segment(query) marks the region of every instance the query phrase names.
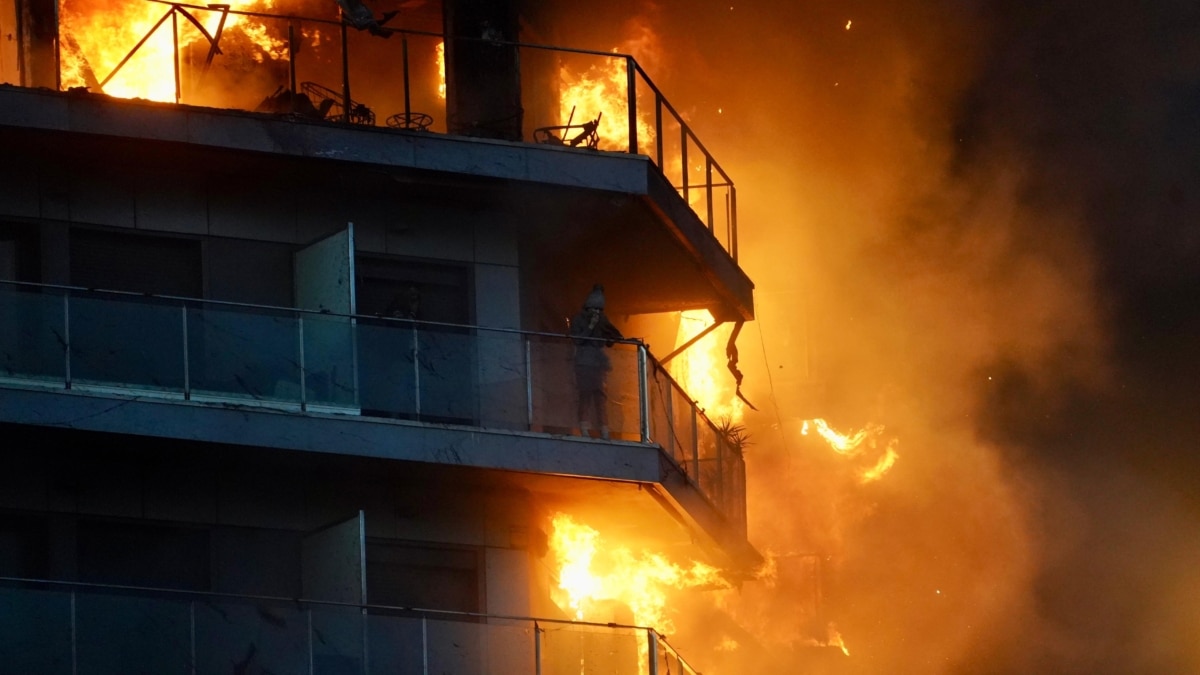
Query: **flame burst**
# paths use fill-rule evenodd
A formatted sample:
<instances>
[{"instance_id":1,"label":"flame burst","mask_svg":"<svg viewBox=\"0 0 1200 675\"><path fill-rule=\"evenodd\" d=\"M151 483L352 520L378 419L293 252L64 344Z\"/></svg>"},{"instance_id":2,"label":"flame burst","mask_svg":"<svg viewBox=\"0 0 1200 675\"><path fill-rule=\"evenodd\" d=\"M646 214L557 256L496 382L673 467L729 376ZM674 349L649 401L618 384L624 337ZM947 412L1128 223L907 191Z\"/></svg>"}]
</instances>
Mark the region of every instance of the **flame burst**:
<instances>
[{"instance_id":1,"label":"flame burst","mask_svg":"<svg viewBox=\"0 0 1200 675\"><path fill-rule=\"evenodd\" d=\"M837 452L848 457L857 457L867 449L877 448L879 439L884 431L884 426L872 423L852 434L846 434L836 431L822 417L803 421L801 433L808 436L810 428L815 429L820 436ZM869 483L880 479L891 469L899 458L896 448L899 443L898 439L892 437L887 442L883 453L872 466L859 472L860 483Z\"/></svg>"},{"instance_id":2,"label":"flame burst","mask_svg":"<svg viewBox=\"0 0 1200 675\"><path fill-rule=\"evenodd\" d=\"M735 424L741 423L745 409L744 403L736 397L735 384L731 377L725 376L723 341L719 335L722 331L714 330L681 353L669 363L672 375L705 412L709 419L717 422L726 421ZM690 310L682 312L676 343L681 345L711 325L714 321L708 310Z\"/></svg>"},{"instance_id":3,"label":"flame burst","mask_svg":"<svg viewBox=\"0 0 1200 675\"><path fill-rule=\"evenodd\" d=\"M60 7L61 63L62 87L84 87L99 92L101 82L112 74L112 79L103 85L103 92L111 96L173 102L176 96L174 67L176 55L172 19L168 18L155 28L171 8L166 5L150 2L110 0L63 0ZM221 45L240 37L256 47L252 57L259 62L286 58L286 41L272 35L264 24L253 18L230 13L226 18ZM177 15L180 58L194 45L208 50L208 41L183 15ZM215 35L222 12L190 9L190 13L203 25L210 35ZM265 11L274 8L273 0L229 0L230 9ZM128 61L113 75L118 66L141 40L148 37L146 41Z\"/></svg>"},{"instance_id":4,"label":"flame burst","mask_svg":"<svg viewBox=\"0 0 1200 675\"><path fill-rule=\"evenodd\" d=\"M606 545L596 530L573 519L570 515L558 513L553 516L550 549L558 568L558 585L553 599L577 620L605 623L612 621L612 616L600 615L599 602L614 601L629 608L636 625L652 627L666 634L674 632L674 625L667 611L668 591L689 588L726 588L730 587L716 568L694 560L689 567L676 565L659 554L647 551L635 553L626 547Z\"/></svg>"}]
</instances>

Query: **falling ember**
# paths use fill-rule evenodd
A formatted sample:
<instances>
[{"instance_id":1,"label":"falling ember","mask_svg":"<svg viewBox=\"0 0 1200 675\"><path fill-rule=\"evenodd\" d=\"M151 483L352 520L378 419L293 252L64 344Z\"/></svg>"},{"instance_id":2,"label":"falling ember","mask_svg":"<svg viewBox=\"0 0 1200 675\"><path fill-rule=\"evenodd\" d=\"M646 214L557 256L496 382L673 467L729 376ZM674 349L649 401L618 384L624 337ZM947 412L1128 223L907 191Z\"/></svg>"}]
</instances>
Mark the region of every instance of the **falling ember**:
<instances>
[{"instance_id":1,"label":"falling ember","mask_svg":"<svg viewBox=\"0 0 1200 675\"><path fill-rule=\"evenodd\" d=\"M567 514L559 513L552 518L550 549L558 568L558 586L554 599L561 607L568 608L574 619L607 623L613 620L610 615L599 615L603 610L602 604L615 602L630 609L635 625L653 627L664 633L674 632L674 625L667 613L668 591L687 588L729 588L718 569L697 561L686 567L674 564L660 554L644 551L636 554L627 547L606 545L596 530L575 520Z\"/></svg>"},{"instance_id":2,"label":"falling ember","mask_svg":"<svg viewBox=\"0 0 1200 675\"><path fill-rule=\"evenodd\" d=\"M852 21L850 20L848 20L845 26L845 28L847 31L851 29Z\"/></svg>"}]
</instances>

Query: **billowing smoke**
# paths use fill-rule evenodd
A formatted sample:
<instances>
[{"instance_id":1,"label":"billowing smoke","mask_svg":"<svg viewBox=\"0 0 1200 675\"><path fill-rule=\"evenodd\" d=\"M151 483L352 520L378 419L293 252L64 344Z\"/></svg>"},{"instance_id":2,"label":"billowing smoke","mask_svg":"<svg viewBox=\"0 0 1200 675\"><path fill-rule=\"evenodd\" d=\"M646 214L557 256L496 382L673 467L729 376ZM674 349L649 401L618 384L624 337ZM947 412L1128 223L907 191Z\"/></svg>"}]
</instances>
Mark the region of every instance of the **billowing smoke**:
<instances>
[{"instance_id":1,"label":"billowing smoke","mask_svg":"<svg viewBox=\"0 0 1200 675\"><path fill-rule=\"evenodd\" d=\"M1183 2L1107 11L1085 2L1050 2L1026 9L999 3L928 2L772 3L607 3L601 18L565 31L576 42L607 50L615 41L594 28L639 18L661 39L655 78L738 184L743 265L756 281L757 319L740 337L748 396L762 410L747 419L751 540L775 563L773 576L706 605L689 606L676 641L704 672L1180 672L1200 669L1200 651L1189 645L1199 623L1197 498L1185 475L1197 468L1195 315L1177 312L1195 290L1200 244L1196 195L1200 138L1200 51L1194 39L1199 10ZM899 462L883 479L864 486L853 463L799 432L800 421L814 416L848 431L874 421L898 442ZM828 639L831 622L845 639L849 657L810 646Z\"/></svg>"}]
</instances>

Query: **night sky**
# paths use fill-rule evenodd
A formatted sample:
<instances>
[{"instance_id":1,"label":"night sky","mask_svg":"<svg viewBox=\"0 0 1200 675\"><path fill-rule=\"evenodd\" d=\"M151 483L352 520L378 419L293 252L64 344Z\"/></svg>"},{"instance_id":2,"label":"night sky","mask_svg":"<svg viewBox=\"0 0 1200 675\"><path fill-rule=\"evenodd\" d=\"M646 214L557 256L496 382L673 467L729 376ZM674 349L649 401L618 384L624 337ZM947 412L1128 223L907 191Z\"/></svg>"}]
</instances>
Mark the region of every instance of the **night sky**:
<instances>
[{"instance_id":1,"label":"night sky","mask_svg":"<svg viewBox=\"0 0 1200 675\"><path fill-rule=\"evenodd\" d=\"M821 549L835 564L827 606L852 651L843 672L992 672L1171 673L1200 671L1200 330L1200 6L1193 2L1103 3L1063 0L1036 3L932 1L617 3L599 9L575 33L649 25L661 41L631 46L738 184L744 266L755 280L758 320L741 338L746 390L763 411L746 418L757 444L748 451L752 542L769 554ZM824 416L844 429L881 422L900 440L901 461L876 487L854 486L815 444L794 434L798 419ZM745 589L733 613L743 626L786 624L786 588L759 595ZM754 664L762 672L791 672L785 660ZM589 45L608 50L619 43L594 36Z\"/></svg>"}]
</instances>

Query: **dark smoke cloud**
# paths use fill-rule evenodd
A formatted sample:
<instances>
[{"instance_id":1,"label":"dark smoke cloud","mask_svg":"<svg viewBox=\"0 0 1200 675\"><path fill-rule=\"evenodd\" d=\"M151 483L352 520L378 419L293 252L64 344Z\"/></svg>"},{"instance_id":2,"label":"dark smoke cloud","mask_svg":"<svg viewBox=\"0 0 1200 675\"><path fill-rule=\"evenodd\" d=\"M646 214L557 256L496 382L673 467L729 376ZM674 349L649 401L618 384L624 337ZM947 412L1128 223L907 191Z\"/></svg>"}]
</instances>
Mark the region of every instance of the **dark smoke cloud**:
<instances>
[{"instance_id":1,"label":"dark smoke cloud","mask_svg":"<svg viewBox=\"0 0 1200 675\"><path fill-rule=\"evenodd\" d=\"M1195 342L1200 326L1200 46L1200 8L1185 2L1129 3L1113 7L1070 1L1020 3L931 1L921 2L758 3L660 2L647 13L636 3L608 3L586 35L640 16L662 38L661 64L652 73L738 183L744 265L757 283L758 321L741 336L749 394L764 412L748 419L755 443L749 450L751 539L782 565L813 552L826 559L823 616L843 633L852 656L838 659L803 645L814 633L810 578L781 572L773 583L752 583L713 606L688 607L695 625L681 624L682 647L708 672L985 672L1196 672L1200 657L1192 639L1200 625L1200 494L1194 477L1200 467L1200 363ZM847 430L874 420L899 440L900 460L890 474L871 486L858 484L855 464L798 432L799 420L819 415Z\"/></svg>"}]
</instances>

